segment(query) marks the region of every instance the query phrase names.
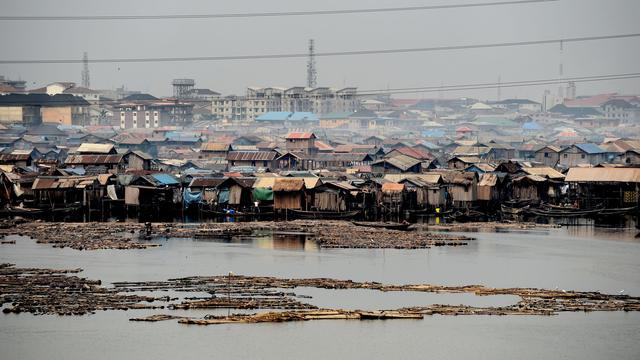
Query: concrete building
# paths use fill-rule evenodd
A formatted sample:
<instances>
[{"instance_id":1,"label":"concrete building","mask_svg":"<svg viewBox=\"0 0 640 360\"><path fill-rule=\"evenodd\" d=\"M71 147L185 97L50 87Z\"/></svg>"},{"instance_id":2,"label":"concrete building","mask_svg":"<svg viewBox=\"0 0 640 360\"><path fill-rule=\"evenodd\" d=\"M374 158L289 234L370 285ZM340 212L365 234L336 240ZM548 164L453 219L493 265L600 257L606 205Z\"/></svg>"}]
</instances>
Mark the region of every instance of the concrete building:
<instances>
[{"instance_id":1,"label":"concrete building","mask_svg":"<svg viewBox=\"0 0 640 360\"><path fill-rule=\"evenodd\" d=\"M238 96L232 95L212 100L212 113L216 118L234 121L253 121L263 114L271 112L308 112L320 115L332 113L351 113L357 110L359 106L356 88L335 89L324 87L315 88L295 87L288 88L272 87L263 88L249 87L245 96Z\"/></svg>"},{"instance_id":2,"label":"concrete building","mask_svg":"<svg viewBox=\"0 0 640 360\"><path fill-rule=\"evenodd\" d=\"M192 123L193 117L193 104L175 100L162 100L147 94L137 94L126 97L118 104L114 106L115 116L121 129L150 128L156 128L166 126L186 126Z\"/></svg>"}]
</instances>

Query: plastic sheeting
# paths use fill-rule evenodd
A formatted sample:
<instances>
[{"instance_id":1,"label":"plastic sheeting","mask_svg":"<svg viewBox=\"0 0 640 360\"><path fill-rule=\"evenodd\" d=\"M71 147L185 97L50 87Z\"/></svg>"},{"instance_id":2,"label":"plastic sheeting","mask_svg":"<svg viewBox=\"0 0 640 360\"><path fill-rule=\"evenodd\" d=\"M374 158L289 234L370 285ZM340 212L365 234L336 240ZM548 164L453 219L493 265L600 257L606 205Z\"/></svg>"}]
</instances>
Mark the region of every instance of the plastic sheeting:
<instances>
[{"instance_id":1,"label":"plastic sheeting","mask_svg":"<svg viewBox=\"0 0 640 360\"><path fill-rule=\"evenodd\" d=\"M117 194L116 192L115 185L107 185L107 193L110 199L113 200L118 200Z\"/></svg>"},{"instance_id":2,"label":"plastic sheeting","mask_svg":"<svg viewBox=\"0 0 640 360\"><path fill-rule=\"evenodd\" d=\"M229 201L229 189L222 189L219 191L218 198L218 204L227 204Z\"/></svg>"},{"instance_id":3,"label":"plastic sheeting","mask_svg":"<svg viewBox=\"0 0 640 360\"><path fill-rule=\"evenodd\" d=\"M203 199L203 195L201 191L192 192L188 190L185 189L183 193L183 203L185 208L189 207L190 205L195 204L201 203Z\"/></svg>"},{"instance_id":4,"label":"plastic sheeting","mask_svg":"<svg viewBox=\"0 0 640 360\"><path fill-rule=\"evenodd\" d=\"M139 202L139 189L135 187L134 187L129 186L125 187L125 204L128 205L140 205Z\"/></svg>"},{"instance_id":5,"label":"plastic sheeting","mask_svg":"<svg viewBox=\"0 0 640 360\"><path fill-rule=\"evenodd\" d=\"M263 188L254 188L253 191L253 199L256 201L273 201L273 192L271 189Z\"/></svg>"}]
</instances>

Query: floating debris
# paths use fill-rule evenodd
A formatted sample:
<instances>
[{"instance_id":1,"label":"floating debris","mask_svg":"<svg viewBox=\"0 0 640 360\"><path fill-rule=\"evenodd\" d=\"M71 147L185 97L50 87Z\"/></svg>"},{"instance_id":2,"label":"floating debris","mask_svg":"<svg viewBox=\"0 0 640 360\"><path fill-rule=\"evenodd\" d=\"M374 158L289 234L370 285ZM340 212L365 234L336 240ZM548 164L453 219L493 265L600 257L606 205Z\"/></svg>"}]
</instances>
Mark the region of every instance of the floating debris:
<instances>
[{"instance_id":1,"label":"floating debris","mask_svg":"<svg viewBox=\"0 0 640 360\"><path fill-rule=\"evenodd\" d=\"M69 275L81 272L83 269L62 270L27 268L17 268L10 264L0 264L0 305L4 306L3 313L18 313L25 312L40 315L48 314L67 315L84 315L100 310L156 309L164 308L161 306L154 306L148 304L162 299L147 296L129 295L122 295L113 290L102 287L100 280L91 280Z\"/></svg>"},{"instance_id":2,"label":"floating debris","mask_svg":"<svg viewBox=\"0 0 640 360\"><path fill-rule=\"evenodd\" d=\"M182 324L195 325L211 325L237 323L264 323L319 320L378 320L401 319L423 319L424 315L418 312L404 311L356 311L325 309L320 310L287 312L268 312L256 314L233 314L229 316L208 316L203 319L185 318L177 321Z\"/></svg>"},{"instance_id":3,"label":"floating debris","mask_svg":"<svg viewBox=\"0 0 640 360\"><path fill-rule=\"evenodd\" d=\"M287 222L260 222L226 223L186 224L158 223L154 224L124 223L53 223L35 222L21 223L14 226L0 229L0 236L19 235L33 237L39 243L50 244L54 247L81 250L116 249L145 249L161 246L160 244L147 241L156 238L222 238L250 236L256 231L270 230L275 233L305 233L322 248L383 248L406 249L423 249L435 246L458 246L467 245L471 237L425 232L407 232L390 229L357 226L345 221L334 221L296 220Z\"/></svg>"},{"instance_id":4,"label":"floating debris","mask_svg":"<svg viewBox=\"0 0 640 360\"><path fill-rule=\"evenodd\" d=\"M612 295L595 292L564 291L530 288L491 288L480 285L450 286L423 284L391 285L374 282L359 282L325 278L291 279L234 275L210 276L199 276L148 282L119 282L108 288L101 286L100 280L89 280L75 276L81 269L62 270L27 268L17 268L11 264L0 264L0 302L5 313L29 312L35 314L81 315L93 313L98 310L160 309L171 310L202 309L266 309L272 311L258 314L236 314L225 316L209 315L203 319L166 315L154 315L143 318L133 318L132 321L162 321L179 319L179 323L204 325L228 323L247 323L339 319L416 319L431 315L555 315L561 312L592 311L640 311L640 298L622 294ZM495 307L480 307L440 304L374 311L330 309L319 309L315 306L301 302L298 298L310 298L287 290L300 287L308 287L322 289L366 289L383 292L469 293L478 296L513 295L521 297L514 305ZM191 294L204 293L209 295L200 297L141 296L134 294L142 291L151 292L173 291Z\"/></svg>"}]
</instances>

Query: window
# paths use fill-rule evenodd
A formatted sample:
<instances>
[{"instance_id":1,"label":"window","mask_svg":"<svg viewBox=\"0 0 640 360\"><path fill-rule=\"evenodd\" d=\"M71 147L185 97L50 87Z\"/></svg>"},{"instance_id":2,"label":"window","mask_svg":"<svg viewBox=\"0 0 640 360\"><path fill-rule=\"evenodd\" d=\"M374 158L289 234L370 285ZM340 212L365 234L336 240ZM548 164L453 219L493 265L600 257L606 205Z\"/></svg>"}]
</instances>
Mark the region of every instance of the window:
<instances>
[{"instance_id":1,"label":"window","mask_svg":"<svg viewBox=\"0 0 640 360\"><path fill-rule=\"evenodd\" d=\"M568 154L564 154L563 158L564 156L564 158L568 158Z\"/></svg>"},{"instance_id":2,"label":"window","mask_svg":"<svg viewBox=\"0 0 640 360\"><path fill-rule=\"evenodd\" d=\"M585 159L586 157L585 153L584 155L583 153L581 156L582 159Z\"/></svg>"},{"instance_id":3,"label":"window","mask_svg":"<svg viewBox=\"0 0 640 360\"><path fill-rule=\"evenodd\" d=\"M545 152L544 155L545 158L548 158L549 157L549 153L547 152Z\"/></svg>"}]
</instances>

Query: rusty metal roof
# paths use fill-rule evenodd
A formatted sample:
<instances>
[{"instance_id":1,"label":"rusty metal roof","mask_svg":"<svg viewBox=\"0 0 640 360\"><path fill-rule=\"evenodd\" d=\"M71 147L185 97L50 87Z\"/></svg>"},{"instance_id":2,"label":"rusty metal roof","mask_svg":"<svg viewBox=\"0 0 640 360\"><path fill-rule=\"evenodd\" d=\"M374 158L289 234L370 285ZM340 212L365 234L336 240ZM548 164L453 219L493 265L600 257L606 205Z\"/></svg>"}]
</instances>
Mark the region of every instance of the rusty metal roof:
<instances>
[{"instance_id":1,"label":"rusty metal roof","mask_svg":"<svg viewBox=\"0 0 640 360\"><path fill-rule=\"evenodd\" d=\"M404 184L400 184L388 182L389 183L384 183L382 186L382 192L385 193L396 193L401 192L404 190L405 186Z\"/></svg>"},{"instance_id":2,"label":"rusty metal roof","mask_svg":"<svg viewBox=\"0 0 640 360\"><path fill-rule=\"evenodd\" d=\"M231 161L271 161L275 159L278 153L271 151L232 151L227 154L226 160Z\"/></svg>"},{"instance_id":3,"label":"rusty metal roof","mask_svg":"<svg viewBox=\"0 0 640 360\"><path fill-rule=\"evenodd\" d=\"M204 177L200 177L198 178L194 178L189 185L189 187L195 187L214 188L221 184L225 179L226 178L214 178Z\"/></svg>"},{"instance_id":4,"label":"rusty metal roof","mask_svg":"<svg viewBox=\"0 0 640 360\"><path fill-rule=\"evenodd\" d=\"M636 183L640 183L640 168L570 168L565 179L566 182L617 182Z\"/></svg>"},{"instance_id":5,"label":"rusty metal roof","mask_svg":"<svg viewBox=\"0 0 640 360\"><path fill-rule=\"evenodd\" d=\"M31 154L0 154L0 162L9 162L22 161L26 161L31 158Z\"/></svg>"},{"instance_id":6,"label":"rusty metal roof","mask_svg":"<svg viewBox=\"0 0 640 360\"><path fill-rule=\"evenodd\" d=\"M108 164L118 164L122 161L124 154L117 154L115 155L69 155L65 161L65 164L72 165L94 165L99 164L103 165Z\"/></svg>"},{"instance_id":7,"label":"rusty metal roof","mask_svg":"<svg viewBox=\"0 0 640 360\"><path fill-rule=\"evenodd\" d=\"M294 132L287 135L286 139L309 139L316 138L316 137L313 133L305 132Z\"/></svg>"},{"instance_id":8,"label":"rusty metal roof","mask_svg":"<svg viewBox=\"0 0 640 360\"><path fill-rule=\"evenodd\" d=\"M230 150L230 144L220 143L206 142L208 143L202 143L200 149L201 151L206 152L225 152Z\"/></svg>"},{"instance_id":9,"label":"rusty metal roof","mask_svg":"<svg viewBox=\"0 0 640 360\"><path fill-rule=\"evenodd\" d=\"M497 174L490 173L487 173L483 174L482 178L478 184L478 186L494 186L497 184L498 178Z\"/></svg>"}]
</instances>

